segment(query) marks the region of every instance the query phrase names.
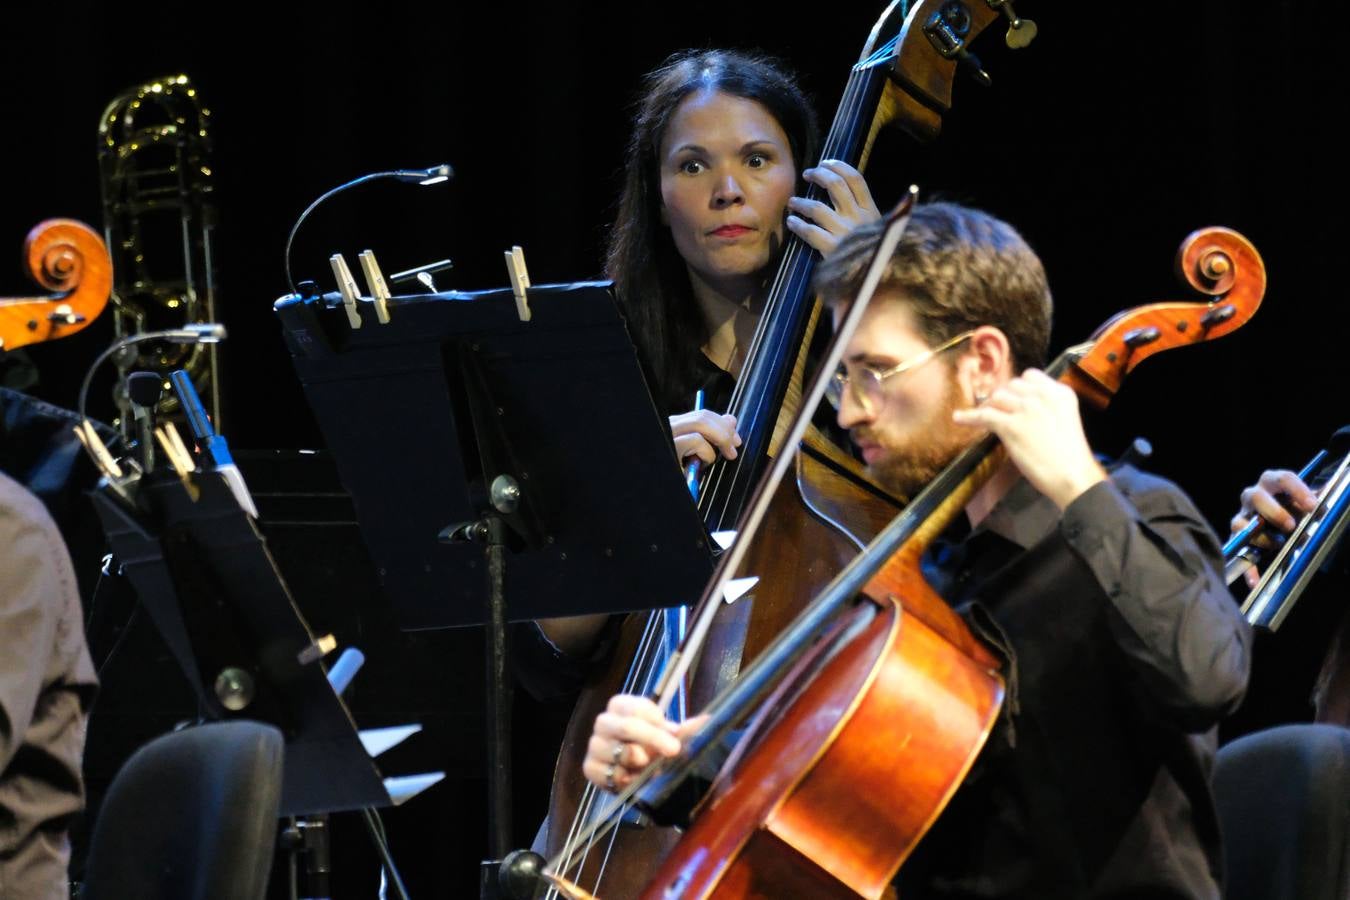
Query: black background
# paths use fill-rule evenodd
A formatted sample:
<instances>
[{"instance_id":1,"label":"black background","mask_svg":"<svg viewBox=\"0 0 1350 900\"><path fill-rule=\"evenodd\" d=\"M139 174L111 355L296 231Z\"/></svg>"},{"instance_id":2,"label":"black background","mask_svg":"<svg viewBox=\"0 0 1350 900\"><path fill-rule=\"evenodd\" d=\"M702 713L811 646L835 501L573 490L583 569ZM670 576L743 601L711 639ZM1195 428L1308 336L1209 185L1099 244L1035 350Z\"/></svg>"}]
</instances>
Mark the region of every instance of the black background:
<instances>
[{"instance_id":1,"label":"black background","mask_svg":"<svg viewBox=\"0 0 1350 900\"><path fill-rule=\"evenodd\" d=\"M328 282L326 256L374 248L386 273L449 256L456 262L440 286L470 289L505 285L501 251L520 243L535 284L595 277L617 187L630 98L640 76L674 50L692 46L758 47L782 57L798 71L827 123L878 6L860 2L801 7L719 3L425 5L389 0L357 8L212 4L64 4L13 21L0 64L4 88L0 245L17 250L32 224L58 214L102 226L95 148L99 115L112 97L135 83L181 71L192 77L212 114L219 300L230 337L223 349L224 429L236 448L297 448L320 442L269 307L285 290L281 248L294 217L323 190L368 171L451 162L458 179L438 189L373 183L321 207L295 242L295 273ZM1267 466L1299 467L1348 416L1341 398L1345 325L1338 204L1344 163L1330 126L1344 109L1334 36L1344 30L1325 3L1088 4L1026 1L1017 8L1040 23L1041 35L1027 51L1007 51L998 26L976 47L995 81L988 91L963 78L939 141L922 147L900 134L882 139L867 174L881 203L892 203L906 184L988 209L1019 227L1046 262L1056 300L1055 350L1078 341L1119 308L1184 296L1171 271L1176 246L1194 228L1219 223L1243 231L1264 255L1271 285L1253 323L1223 341L1154 359L1134 373L1111 411L1088 422L1095 446L1113 454L1141 434L1156 448L1149 467L1181 483L1221 532L1242 488ZM409 638L449 667L404 673L393 659L382 677L419 684L418 704L436 702L437 747L451 780L390 818L396 852L418 896L468 895L484 844L478 634ZM1301 703L1331 615L1323 609L1263 644L1254 701L1232 730L1307 715ZM38 395L71 406L83 368L111 337L107 315L79 336L30 350L42 374ZM527 842L538 814L557 712L524 707L518 831ZM368 863L348 856L337 864L349 884L368 879ZM30 291L13 267L0 270L0 295ZM323 603L296 587L307 610Z\"/></svg>"}]
</instances>

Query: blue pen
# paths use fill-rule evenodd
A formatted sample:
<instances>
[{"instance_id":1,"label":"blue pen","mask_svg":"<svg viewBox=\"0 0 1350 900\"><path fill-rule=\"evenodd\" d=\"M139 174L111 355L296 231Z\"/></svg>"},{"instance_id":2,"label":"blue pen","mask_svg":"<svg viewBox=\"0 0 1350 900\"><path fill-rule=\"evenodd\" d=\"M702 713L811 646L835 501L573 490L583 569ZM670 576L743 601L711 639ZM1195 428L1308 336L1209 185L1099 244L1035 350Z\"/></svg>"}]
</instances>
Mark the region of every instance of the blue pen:
<instances>
[{"instance_id":1,"label":"blue pen","mask_svg":"<svg viewBox=\"0 0 1350 900\"><path fill-rule=\"evenodd\" d=\"M170 374L170 381L182 408L190 430L205 462L222 474L242 509L257 519L258 512L240 472L234 463L225 437L216 432L196 391L187 372L183 370L176 370Z\"/></svg>"},{"instance_id":2,"label":"blue pen","mask_svg":"<svg viewBox=\"0 0 1350 900\"><path fill-rule=\"evenodd\" d=\"M170 381L185 416L186 421L196 443L212 466L230 465L233 461L228 450L228 445L223 436L217 434L195 389L188 373L184 370L176 370L170 374Z\"/></svg>"}]
</instances>

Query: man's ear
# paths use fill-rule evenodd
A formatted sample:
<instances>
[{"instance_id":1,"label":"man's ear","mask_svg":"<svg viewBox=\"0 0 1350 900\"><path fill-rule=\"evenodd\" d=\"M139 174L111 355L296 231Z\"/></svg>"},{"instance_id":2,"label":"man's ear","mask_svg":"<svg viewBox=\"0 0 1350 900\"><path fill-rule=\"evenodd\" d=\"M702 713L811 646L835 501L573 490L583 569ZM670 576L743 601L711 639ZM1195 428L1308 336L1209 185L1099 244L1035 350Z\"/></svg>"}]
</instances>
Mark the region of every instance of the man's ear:
<instances>
[{"instance_id":1,"label":"man's ear","mask_svg":"<svg viewBox=\"0 0 1350 900\"><path fill-rule=\"evenodd\" d=\"M993 326L984 325L975 329L969 341L968 346L957 362L958 376L968 403L977 404L977 398L990 396L998 387L1012 379L1015 375L1010 345L1006 336L1001 330Z\"/></svg>"}]
</instances>

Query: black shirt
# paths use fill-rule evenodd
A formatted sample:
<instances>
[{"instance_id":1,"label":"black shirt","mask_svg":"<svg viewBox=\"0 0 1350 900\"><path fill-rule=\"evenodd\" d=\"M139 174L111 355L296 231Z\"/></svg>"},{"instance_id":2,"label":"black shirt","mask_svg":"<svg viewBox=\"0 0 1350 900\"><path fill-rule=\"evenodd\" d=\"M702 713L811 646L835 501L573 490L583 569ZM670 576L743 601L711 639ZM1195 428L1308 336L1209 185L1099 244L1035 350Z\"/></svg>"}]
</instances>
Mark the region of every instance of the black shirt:
<instances>
[{"instance_id":1,"label":"black shirt","mask_svg":"<svg viewBox=\"0 0 1350 900\"><path fill-rule=\"evenodd\" d=\"M1248 677L1250 632L1222 582L1218 541L1188 499L1173 484L1125 466L1075 500L1063 513L1024 481L1017 484L973 533L934 546L924 564L929 579L1004 659L1009 688L999 722L971 773L897 878L903 898L1078 898L1133 897L1218 898L1222 867L1219 832L1209 788L1216 722L1239 704Z\"/></svg>"}]
</instances>

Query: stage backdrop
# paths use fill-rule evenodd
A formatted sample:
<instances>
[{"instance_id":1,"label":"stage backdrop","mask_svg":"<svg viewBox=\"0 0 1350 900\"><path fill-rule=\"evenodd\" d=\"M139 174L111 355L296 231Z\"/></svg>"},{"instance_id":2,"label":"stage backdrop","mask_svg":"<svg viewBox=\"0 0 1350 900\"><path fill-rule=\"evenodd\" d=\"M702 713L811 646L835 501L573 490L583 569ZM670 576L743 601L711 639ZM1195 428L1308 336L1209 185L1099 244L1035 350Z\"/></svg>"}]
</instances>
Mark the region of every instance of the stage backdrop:
<instances>
[{"instance_id":1,"label":"stage backdrop","mask_svg":"<svg viewBox=\"0 0 1350 900\"><path fill-rule=\"evenodd\" d=\"M295 243L295 271L331 287L327 256L374 249L387 273L450 256L456 268L438 279L442 287L470 289L505 285L502 250L521 244L535 283L595 277L618 183L630 101L640 75L680 48L724 46L768 50L799 70L826 123L880 4L858 1L814 6L715 3L425 4L390 0L349 10L343 6L77 3L36 9L11 26L0 66L5 115L0 176L0 259L40 219L61 214L102 226L95 148L98 117L114 94L155 77L186 72L211 112L220 308L231 336L222 351L223 424L235 448L310 448L319 442L270 307L286 289L281 250L298 212L326 189L366 172L450 162L458 175L451 185L420 190L386 182L351 191L318 210ZM1345 108L1337 86L1340 24L1326 3L1199 1L1165 6L1025 1L1017 9L1040 23L1038 41L1018 53L1003 48L997 26L976 49L994 81L987 89L963 78L938 142L924 147L896 134L880 142L867 175L882 203L892 203L906 185L985 208L1017 225L1045 260L1056 301L1055 350L1077 341L1119 308L1181 296L1171 258L1186 233L1211 223L1236 227L1256 243L1269 268L1270 292L1254 323L1222 342L1156 359L1132 376L1111 412L1088 423L1098 449L1114 455L1140 434L1153 442L1152 468L1184 485L1217 528L1225 530L1240 488L1268 466L1298 467L1350 413L1340 394L1346 355L1342 231L1334 198L1342 193L1343 154L1326 125ZM442 664L408 675L438 685L433 700L443 728L431 744L452 773L450 781L390 818L393 847L417 896L469 896L484 847L479 637L459 633L422 656ZM111 337L107 318L73 339L32 349L42 397L71 406L83 369ZM528 842L541 807L558 712L527 707L519 782L519 841ZM1280 671L1264 677L1280 686L1248 721L1301 717L1308 674ZM324 590L351 593L354 576L300 598L311 609L322 608ZM28 291L12 267L0 270L0 296ZM337 865L369 882L371 865L345 857ZM1274 661L1297 636L1260 645ZM1315 628L1297 657L1321 655ZM115 678L104 698L118 704ZM1343 598L1310 598L1329 608ZM102 392L94 412L109 413Z\"/></svg>"}]
</instances>

